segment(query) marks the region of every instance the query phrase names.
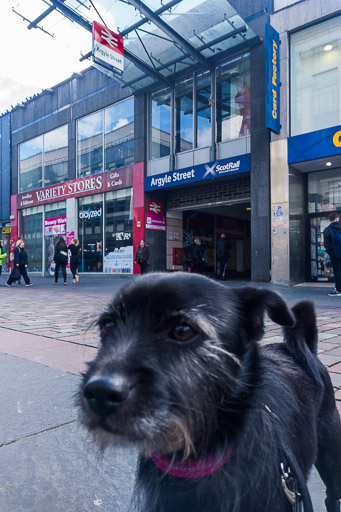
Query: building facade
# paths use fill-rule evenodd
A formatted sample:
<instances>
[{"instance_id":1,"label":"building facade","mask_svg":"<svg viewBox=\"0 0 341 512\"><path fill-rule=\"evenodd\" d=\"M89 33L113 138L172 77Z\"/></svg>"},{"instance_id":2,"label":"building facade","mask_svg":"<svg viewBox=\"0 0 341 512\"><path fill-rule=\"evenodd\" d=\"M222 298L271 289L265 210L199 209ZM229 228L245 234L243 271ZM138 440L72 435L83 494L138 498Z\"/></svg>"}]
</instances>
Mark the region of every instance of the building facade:
<instances>
[{"instance_id":1,"label":"building facade","mask_svg":"<svg viewBox=\"0 0 341 512\"><path fill-rule=\"evenodd\" d=\"M226 233L232 245L226 271L229 277L287 284L319 279L332 280L331 268L325 265L322 233L329 211L341 208L341 94L339 84L341 61L340 47L341 17L339 2L331 1L323 5L314 0L282 0L250 2L231 0L227 2L214 1L200 4L200 11L204 17L211 13L210 23L214 28L193 22L200 39L198 65L189 65L184 59L181 71L171 64L170 55L156 70L167 70L160 81L148 82L149 74L135 76L128 66L124 85L94 68L90 68L21 105L1 117L2 194L3 238L10 250L19 236L25 238L30 260L29 270L48 275L55 239L60 235L79 238L82 249L80 271L90 273L139 273L133 255L142 237L151 248L150 270L172 271L187 270L193 238L200 238L205 254L205 273L215 273L215 246L221 233ZM269 65L281 76L278 98L272 97L272 111L278 105L278 134L267 128L266 107L268 100L266 66L269 24L280 35L279 63ZM178 35L185 30L180 16L171 25ZM160 56L171 50L160 43ZM147 48L150 36L144 41Z\"/></svg>"}]
</instances>

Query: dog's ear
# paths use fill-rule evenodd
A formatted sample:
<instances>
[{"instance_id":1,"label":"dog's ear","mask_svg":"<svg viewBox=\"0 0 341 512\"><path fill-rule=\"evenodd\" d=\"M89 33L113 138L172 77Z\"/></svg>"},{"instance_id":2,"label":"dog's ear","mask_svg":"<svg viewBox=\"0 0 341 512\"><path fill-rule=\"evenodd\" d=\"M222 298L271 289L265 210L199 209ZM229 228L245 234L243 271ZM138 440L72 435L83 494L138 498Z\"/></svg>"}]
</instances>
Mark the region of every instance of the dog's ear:
<instances>
[{"instance_id":1,"label":"dog's ear","mask_svg":"<svg viewBox=\"0 0 341 512\"><path fill-rule=\"evenodd\" d=\"M251 287L246 287L236 290L241 302L244 315L245 326L248 338L252 340L260 340L264 333L264 312L266 311L273 322L283 326L290 326L294 325L295 319L283 298L277 293L271 290Z\"/></svg>"}]
</instances>

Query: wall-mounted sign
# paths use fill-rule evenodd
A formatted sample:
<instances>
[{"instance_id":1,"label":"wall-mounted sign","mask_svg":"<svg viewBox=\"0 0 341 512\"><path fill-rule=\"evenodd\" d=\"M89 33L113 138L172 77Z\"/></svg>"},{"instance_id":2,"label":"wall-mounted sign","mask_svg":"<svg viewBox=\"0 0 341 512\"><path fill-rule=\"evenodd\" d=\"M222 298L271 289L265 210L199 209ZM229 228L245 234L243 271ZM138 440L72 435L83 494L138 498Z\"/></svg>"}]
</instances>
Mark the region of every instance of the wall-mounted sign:
<instances>
[{"instance_id":1,"label":"wall-mounted sign","mask_svg":"<svg viewBox=\"0 0 341 512\"><path fill-rule=\"evenodd\" d=\"M48 187L20 194L17 197L17 208L20 209L47 203L51 203L72 197L77 197L115 190L132 186L133 180L133 166L128 166L117 170L77 179Z\"/></svg>"},{"instance_id":2,"label":"wall-mounted sign","mask_svg":"<svg viewBox=\"0 0 341 512\"><path fill-rule=\"evenodd\" d=\"M102 217L102 208L100 208L97 210L92 210L90 204L87 210L79 211L79 219L84 220L92 220L97 219Z\"/></svg>"},{"instance_id":3,"label":"wall-mounted sign","mask_svg":"<svg viewBox=\"0 0 341 512\"><path fill-rule=\"evenodd\" d=\"M92 27L92 44L93 42L92 51L92 55L93 61L102 66L121 75L123 74L124 66L124 52L123 37L110 30L104 26L95 21L94 20Z\"/></svg>"},{"instance_id":4,"label":"wall-mounted sign","mask_svg":"<svg viewBox=\"0 0 341 512\"><path fill-rule=\"evenodd\" d=\"M151 200L149 199L147 202L147 210L148 214L161 215L162 215L163 211L163 205L161 201Z\"/></svg>"},{"instance_id":5,"label":"wall-mounted sign","mask_svg":"<svg viewBox=\"0 0 341 512\"><path fill-rule=\"evenodd\" d=\"M265 63L266 73L265 77L266 81L266 127L276 133L280 133L280 50L280 41L278 32L268 23L265 30Z\"/></svg>"},{"instance_id":6,"label":"wall-mounted sign","mask_svg":"<svg viewBox=\"0 0 341 512\"><path fill-rule=\"evenodd\" d=\"M166 218L163 216L155 215L151 214L147 214L146 217L146 229L159 230L165 231L166 229Z\"/></svg>"},{"instance_id":7,"label":"wall-mounted sign","mask_svg":"<svg viewBox=\"0 0 341 512\"><path fill-rule=\"evenodd\" d=\"M52 236L65 235L66 233L66 216L59 216L61 217L51 218L46 218L44 221L44 236Z\"/></svg>"},{"instance_id":8,"label":"wall-mounted sign","mask_svg":"<svg viewBox=\"0 0 341 512\"><path fill-rule=\"evenodd\" d=\"M228 175L250 171L250 153L242 155L195 166L186 168L179 170L147 177L145 179L145 191L155 190L182 185L189 183L216 178L224 177Z\"/></svg>"},{"instance_id":9,"label":"wall-mounted sign","mask_svg":"<svg viewBox=\"0 0 341 512\"><path fill-rule=\"evenodd\" d=\"M341 126L334 127L291 137L288 140L288 163L302 162L308 160L332 156L341 154Z\"/></svg>"}]
</instances>

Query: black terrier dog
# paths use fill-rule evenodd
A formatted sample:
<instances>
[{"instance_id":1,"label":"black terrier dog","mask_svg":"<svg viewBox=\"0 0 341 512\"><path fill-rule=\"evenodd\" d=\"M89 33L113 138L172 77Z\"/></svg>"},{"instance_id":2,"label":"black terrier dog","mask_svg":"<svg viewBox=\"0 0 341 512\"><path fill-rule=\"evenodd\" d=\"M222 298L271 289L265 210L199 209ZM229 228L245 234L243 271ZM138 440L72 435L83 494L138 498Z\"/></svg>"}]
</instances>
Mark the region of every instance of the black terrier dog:
<instances>
[{"instance_id":1,"label":"black terrier dog","mask_svg":"<svg viewBox=\"0 0 341 512\"><path fill-rule=\"evenodd\" d=\"M341 493L341 425L328 372L317 358L317 333L314 310L311 302L300 302L291 311L277 293L270 290L253 288L229 289L223 285L200 275L177 273L173 274L150 274L137 279L121 291L98 320L101 336L101 349L84 376L80 392L81 420L101 446L129 443L137 446L140 454L133 508L145 512L268 512L313 511L306 483L311 467L315 465L326 486L326 508L328 512L339 512ZM263 335L263 319L265 310L273 321L283 326L284 343L261 346L257 343Z\"/></svg>"}]
</instances>

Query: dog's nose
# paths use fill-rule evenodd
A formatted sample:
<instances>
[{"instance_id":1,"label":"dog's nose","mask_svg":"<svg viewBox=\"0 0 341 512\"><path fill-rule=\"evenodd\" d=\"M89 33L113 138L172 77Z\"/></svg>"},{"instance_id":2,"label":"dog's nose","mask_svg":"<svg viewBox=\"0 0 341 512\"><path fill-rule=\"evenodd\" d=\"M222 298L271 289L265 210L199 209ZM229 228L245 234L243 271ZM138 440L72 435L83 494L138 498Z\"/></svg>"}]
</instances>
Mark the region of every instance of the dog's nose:
<instances>
[{"instance_id":1,"label":"dog's nose","mask_svg":"<svg viewBox=\"0 0 341 512\"><path fill-rule=\"evenodd\" d=\"M131 390L133 386L129 378L121 373L114 374L97 376L97 375L91 377L84 387L83 394L92 410L101 416L105 416L112 413L128 399Z\"/></svg>"}]
</instances>

